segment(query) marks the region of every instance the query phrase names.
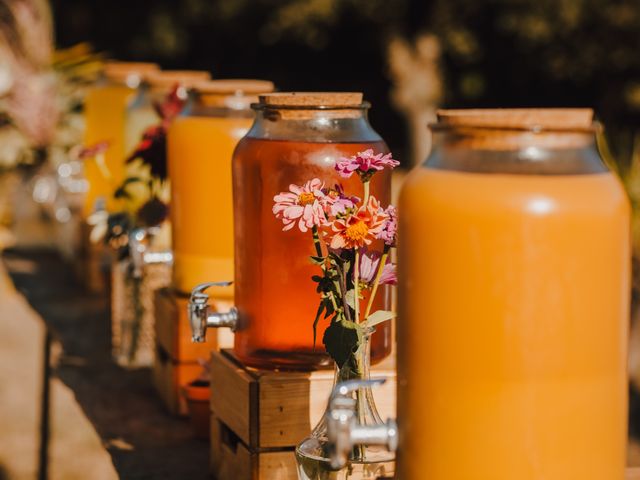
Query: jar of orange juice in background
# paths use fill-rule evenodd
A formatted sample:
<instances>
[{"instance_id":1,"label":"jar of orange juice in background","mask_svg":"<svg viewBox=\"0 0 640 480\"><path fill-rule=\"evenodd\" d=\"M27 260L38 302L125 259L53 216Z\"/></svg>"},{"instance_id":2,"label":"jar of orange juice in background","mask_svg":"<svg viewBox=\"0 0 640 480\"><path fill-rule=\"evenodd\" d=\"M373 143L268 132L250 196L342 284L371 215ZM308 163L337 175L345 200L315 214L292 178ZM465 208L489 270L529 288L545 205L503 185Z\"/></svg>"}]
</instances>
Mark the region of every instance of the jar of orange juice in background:
<instances>
[{"instance_id":1,"label":"jar of orange juice in background","mask_svg":"<svg viewBox=\"0 0 640 480\"><path fill-rule=\"evenodd\" d=\"M237 143L247 132L253 122L254 114L249 105L258 100L257 94L272 92L273 86L272 82L259 80L212 80L193 83L191 91L191 99L186 109L171 125L168 132L168 166L171 183L171 215L174 262L174 288L188 294L199 282L233 280L233 208L231 162L233 151ZM234 295L231 287L214 291L215 298L230 299Z\"/></svg>"},{"instance_id":2,"label":"jar of orange juice in background","mask_svg":"<svg viewBox=\"0 0 640 480\"><path fill-rule=\"evenodd\" d=\"M591 110L540 110L443 111L433 128L436 145L428 160L409 175L403 187L399 209L398 419L400 436L397 473L402 480L536 479L555 480L623 480L625 467L627 423L627 326L629 322L630 262L629 204L619 180L605 167L597 151Z\"/></svg>"},{"instance_id":3,"label":"jar of orange juice in background","mask_svg":"<svg viewBox=\"0 0 640 480\"><path fill-rule=\"evenodd\" d=\"M85 173L89 186L85 202L84 214L89 215L96 207L96 202L102 205L110 200L114 189L123 181L125 152L124 143L125 114L129 101L134 97L137 90L150 72L156 72L160 69L156 64L150 63L120 62L110 61L105 64L101 80L87 91L84 106L84 114L86 127L84 139L85 145L89 146L106 141L110 145L104 155L104 165L93 159L85 161Z\"/></svg>"},{"instance_id":4,"label":"jar of orange juice in background","mask_svg":"<svg viewBox=\"0 0 640 480\"><path fill-rule=\"evenodd\" d=\"M124 145L126 158L131 154L139 144L145 131L150 127L158 125L161 119L157 111L156 106L166 101L167 96L174 88L178 88L176 93L179 99L187 100L188 90L194 82L210 79L210 74L204 71L184 70L166 70L155 72L145 77L145 82L129 104L126 112L125 129L125 140Z\"/></svg>"}]
</instances>

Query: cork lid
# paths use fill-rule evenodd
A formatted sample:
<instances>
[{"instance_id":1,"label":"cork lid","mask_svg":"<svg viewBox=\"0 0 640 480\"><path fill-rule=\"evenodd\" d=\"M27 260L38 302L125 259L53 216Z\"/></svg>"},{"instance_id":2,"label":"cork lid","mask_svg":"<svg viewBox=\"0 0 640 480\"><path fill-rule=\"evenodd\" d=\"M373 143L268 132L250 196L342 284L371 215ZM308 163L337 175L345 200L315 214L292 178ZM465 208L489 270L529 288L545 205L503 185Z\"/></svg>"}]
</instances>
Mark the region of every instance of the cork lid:
<instances>
[{"instance_id":1,"label":"cork lid","mask_svg":"<svg viewBox=\"0 0 640 480\"><path fill-rule=\"evenodd\" d=\"M186 87L191 87L194 83L210 79L211 77L210 73L205 71L189 70L165 70L151 73L146 77L152 88L166 89L178 85Z\"/></svg>"},{"instance_id":2,"label":"cork lid","mask_svg":"<svg viewBox=\"0 0 640 480\"><path fill-rule=\"evenodd\" d=\"M437 111L438 124L444 126L487 128L522 129L533 130L537 129L544 130L578 130L591 129L593 122L593 109L585 108L541 108L539 109L495 109L441 110Z\"/></svg>"},{"instance_id":3,"label":"cork lid","mask_svg":"<svg viewBox=\"0 0 640 480\"><path fill-rule=\"evenodd\" d=\"M599 126L593 122L593 110L586 108L545 108L541 109L490 109L444 110L437 111L438 122L430 126L434 130L452 130L456 133L449 139L449 144L476 149L505 150L516 150L531 146L547 148L573 148L586 145L593 141L592 134Z\"/></svg>"},{"instance_id":4,"label":"cork lid","mask_svg":"<svg viewBox=\"0 0 640 480\"><path fill-rule=\"evenodd\" d=\"M160 71L160 67L156 63L136 62L106 61L103 68L105 77L113 81L126 84L135 87L144 78L151 73Z\"/></svg>"},{"instance_id":5,"label":"cork lid","mask_svg":"<svg viewBox=\"0 0 640 480\"><path fill-rule=\"evenodd\" d=\"M360 110L364 107L368 107L369 103L363 103L363 94L359 92L280 92L259 95L259 104L253 108L265 111L266 116L272 119L280 118L287 120L307 120L320 117L329 118L359 118L362 114Z\"/></svg>"},{"instance_id":6,"label":"cork lid","mask_svg":"<svg viewBox=\"0 0 640 480\"><path fill-rule=\"evenodd\" d=\"M192 88L202 94L227 95L239 94L250 95L256 95L271 92L275 89L273 82L265 80L243 79L218 79L216 80L203 80L192 83Z\"/></svg>"},{"instance_id":7,"label":"cork lid","mask_svg":"<svg viewBox=\"0 0 640 480\"><path fill-rule=\"evenodd\" d=\"M280 92L261 95L259 98L261 104L268 106L303 108L306 107L348 108L361 106L363 101L363 94L359 92Z\"/></svg>"}]
</instances>

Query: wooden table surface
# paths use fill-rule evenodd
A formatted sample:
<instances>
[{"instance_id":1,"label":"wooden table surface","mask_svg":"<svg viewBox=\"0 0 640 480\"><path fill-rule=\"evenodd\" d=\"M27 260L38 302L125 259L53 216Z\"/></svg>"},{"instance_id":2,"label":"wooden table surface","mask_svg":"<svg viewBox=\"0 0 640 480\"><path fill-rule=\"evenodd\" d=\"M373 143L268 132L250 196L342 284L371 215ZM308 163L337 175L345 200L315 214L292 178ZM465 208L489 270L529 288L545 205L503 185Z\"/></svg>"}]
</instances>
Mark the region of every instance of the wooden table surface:
<instances>
[{"instance_id":1,"label":"wooden table surface","mask_svg":"<svg viewBox=\"0 0 640 480\"><path fill-rule=\"evenodd\" d=\"M163 407L152 385L150 369L124 370L111 361L110 346L110 321L108 293L101 295L87 295L75 281L70 267L55 254L47 251L33 252L5 251L3 255L4 264L15 285L45 322L62 351L53 368L53 373L75 393L76 400L100 437L120 478L127 479L181 480L208 480L208 443L194 439L188 421L170 416Z\"/></svg>"}]
</instances>

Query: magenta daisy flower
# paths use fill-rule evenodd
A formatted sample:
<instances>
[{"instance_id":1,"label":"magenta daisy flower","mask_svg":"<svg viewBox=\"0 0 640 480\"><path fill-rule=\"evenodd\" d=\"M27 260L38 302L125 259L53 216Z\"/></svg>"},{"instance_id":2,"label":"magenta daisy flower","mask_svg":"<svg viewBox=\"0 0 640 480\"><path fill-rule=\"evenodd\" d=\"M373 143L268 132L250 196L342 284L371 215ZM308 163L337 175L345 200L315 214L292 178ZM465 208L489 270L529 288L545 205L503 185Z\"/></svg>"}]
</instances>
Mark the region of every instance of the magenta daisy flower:
<instances>
[{"instance_id":1,"label":"magenta daisy flower","mask_svg":"<svg viewBox=\"0 0 640 480\"><path fill-rule=\"evenodd\" d=\"M386 154L380 153L375 155L373 149L369 149L350 157L344 157L337 161L335 167L336 171L344 178L350 178L355 171L366 181L375 173L382 170L387 167L393 169L401 163L393 158L391 153Z\"/></svg>"}]
</instances>

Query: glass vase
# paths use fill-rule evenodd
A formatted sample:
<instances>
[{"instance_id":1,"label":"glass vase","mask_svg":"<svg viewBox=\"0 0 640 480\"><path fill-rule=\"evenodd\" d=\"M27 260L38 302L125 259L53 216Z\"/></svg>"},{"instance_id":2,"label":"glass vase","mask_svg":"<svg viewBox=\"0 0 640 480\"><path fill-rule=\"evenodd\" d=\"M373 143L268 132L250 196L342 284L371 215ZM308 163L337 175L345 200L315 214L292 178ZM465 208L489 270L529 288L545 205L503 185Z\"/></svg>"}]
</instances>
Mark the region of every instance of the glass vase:
<instances>
[{"instance_id":1,"label":"glass vase","mask_svg":"<svg viewBox=\"0 0 640 480\"><path fill-rule=\"evenodd\" d=\"M352 450L348 464L345 468L338 470L332 469L329 454L330 449L327 435L326 412L308 437L298 445L295 452L298 470L299 480L373 480L383 477L393 477L395 470L395 453L390 452L381 446L357 446ZM360 347L342 367L335 366L334 387L337 383L349 380L368 380L370 376L370 339L373 329L364 335ZM372 392L371 387L364 387L352 392L356 402L356 413L359 424L368 426L385 425L378 412Z\"/></svg>"}]
</instances>

